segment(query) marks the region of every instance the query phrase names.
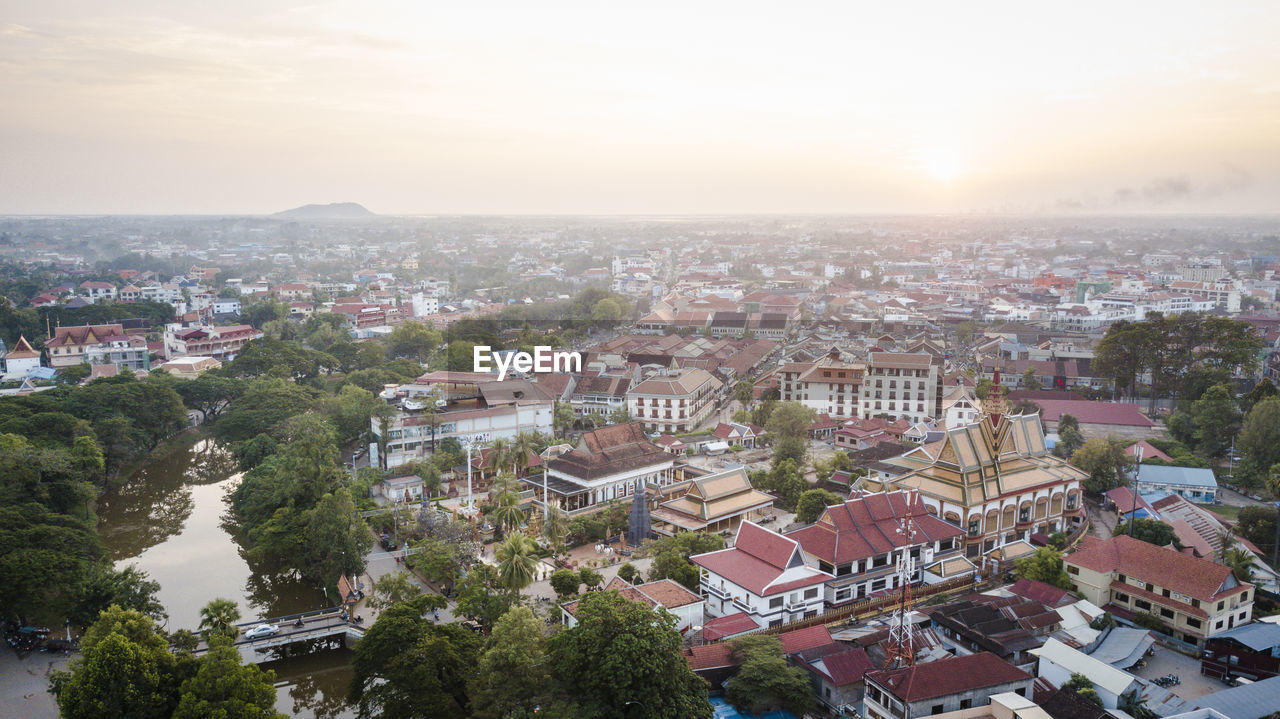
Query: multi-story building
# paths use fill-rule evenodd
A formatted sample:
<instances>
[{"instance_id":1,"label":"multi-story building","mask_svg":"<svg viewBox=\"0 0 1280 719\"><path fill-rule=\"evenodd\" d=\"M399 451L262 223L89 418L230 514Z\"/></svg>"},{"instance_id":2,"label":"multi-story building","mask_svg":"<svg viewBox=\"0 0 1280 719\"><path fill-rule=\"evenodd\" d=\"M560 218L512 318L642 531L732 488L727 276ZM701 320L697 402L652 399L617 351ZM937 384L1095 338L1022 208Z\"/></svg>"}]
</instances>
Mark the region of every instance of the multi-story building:
<instances>
[{"instance_id":1,"label":"multi-story building","mask_svg":"<svg viewBox=\"0 0 1280 719\"><path fill-rule=\"evenodd\" d=\"M1237 581L1230 567L1123 535L1104 540L1089 540L1078 550L1064 557L1064 564L1077 593L1095 604L1127 617L1142 613L1152 614L1165 625L1168 634L1199 647L1208 639L1250 622L1254 597L1254 585Z\"/></svg>"},{"instance_id":2,"label":"multi-story building","mask_svg":"<svg viewBox=\"0 0 1280 719\"><path fill-rule=\"evenodd\" d=\"M714 409L717 393L723 384L706 370L696 368L655 375L630 388L626 394L628 409L632 419L642 423L648 431L667 433L682 433L694 430Z\"/></svg>"},{"instance_id":3,"label":"multi-story building","mask_svg":"<svg viewBox=\"0 0 1280 719\"><path fill-rule=\"evenodd\" d=\"M982 421L945 429L941 440L923 445L901 456L887 459L885 463L904 468L906 472L887 481L892 487L918 489L928 512L965 529L966 556L972 560L1018 542L1027 542L1032 534L1071 530L1084 517L1081 483L1088 475L1047 451L1038 415L1005 416L989 410L998 409L1000 392L993 389L988 401L996 397Z\"/></svg>"},{"instance_id":4,"label":"multi-story building","mask_svg":"<svg viewBox=\"0 0 1280 719\"><path fill-rule=\"evenodd\" d=\"M526 380L510 379L498 381L495 374L436 371L423 376L409 384L389 387L380 394L397 410L386 425L385 452L380 449L384 436L381 419L371 418L370 459L375 466L394 467L421 460L429 456L433 445L451 437L463 443L483 444L498 438L510 439L522 432L552 433L553 400L541 389Z\"/></svg>"},{"instance_id":5,"label":"multi-story building","mask_svg":"<svg viewBox=\"0 0 1280 719\"><path fill-rule=\"evenodd\" d=\"M591 377L582 377L576 382L572 393L569 398L569 402L576 415L580 417L598 413L606 418L618 410L627 409L627 391L630 386L630 378L620 375L602 375Z\"/></svg>"},{"instance_id":6,"label":"multi-story building","mask_svg":"<svg viewBox=\"0 0 1280 719\"><path fill-rule=\"evenodd\" d=\"M740 525L732 548L692 556L689 560L701 568L700 591L707 601L706 612L709 618L744 613L759 627L777 626L817 615L824 606L823 584L835 578L831 574L807 565L799 543L795 540L748 521Z\"/></svg>"},{"instance_id":7,"label":"multi-story building","mask_svg":"<svg viewBox=\"0 0 1280 719\"><path fill-rule=\"evenodd\" d=\"M546 489L547 501L571 514L588 512L612 501L628 498L649 486L666 487L678 482L674 471L674 457L649 440L640 424L628 423L603 428L584 433L575 448L548 461L543 477L527 480L539 496Z\"/></svg>"},{"instance_id":8,"label":"multi-story building","mask_svg":"<svg viewBox=\"0 0 1280 719\"><path fill-rule=\"evenodd\" d=\"M55 328L55 336L45 341L51 367L60 368L84 363L93 364L113 364L119 367L133 370L150 369L149 354L145 338L135 335L128 335L121 324L108 324Z\"/></svg>"},{"instance_id":9,"label":"multi-story building","mask_svg":"<svg viewBox=\"0 0 1280 719\"><path fill-rule=\"evenodd\" d=\"M100 281L84 281L79 286L87 298L91 303L95 303L103 301L110 301L116 299L118 294L117 289L112 283Z\"/></svg>"},{"instance_id":10,"label":"multi-story building","mask_svg":"<svg viewBox=\"0 0 1280 719\"><path fill-rule=\"evenodd\" d=\"M781 399L799 402L819 413L827 414L833 417L848 418L859 416L860 390L866 366L862 363L843 362L838 348L833 347L827 356L812 362L790 362L779 368Z\"/></svg>"},{"instance_id":11,"label":"multi-story building","mask_svg":"<svg viewBox=\"0 0 1280 719\"><path fill-rule=\"evenodd\" d=\"M815 523L784 535L799 543L806 563L835 577L825 586L825 601L829 608L864 598L876 592L898 588L897 564L905 554L916 562L911 583L924 582L924 567L961 555L963 530L928 513L916 492L860 493L856 492L844 503L826 508ZM904 522L909 523L913 536L906 536L898 530Z\"/></svg>"},{"instance_id":12,"label":"multi-story building","mask_svg":"<svg viewBox=\"0 0 1280 719\"><path fill-rule=\"evenodd\" d=\"M171 357L190 355L213 357L220 360L233 359L249 341L262 338L264 333L248 324L215 327L205 326L169 329L165 330L165 348Z\"/></svg>"},{"instance_id":13,"label":"multi-story building","mask_svg":"<svg viewBox=\"0 0 1280 719\"><path fill-rule=\"evenodd\" d=\"M871 352L862 380L859 396L860 416L867 418L882 415L905 418L914 423L941 416L942 399L939 367L930 353L905 353Z\"/></svg>"}]
</instances>

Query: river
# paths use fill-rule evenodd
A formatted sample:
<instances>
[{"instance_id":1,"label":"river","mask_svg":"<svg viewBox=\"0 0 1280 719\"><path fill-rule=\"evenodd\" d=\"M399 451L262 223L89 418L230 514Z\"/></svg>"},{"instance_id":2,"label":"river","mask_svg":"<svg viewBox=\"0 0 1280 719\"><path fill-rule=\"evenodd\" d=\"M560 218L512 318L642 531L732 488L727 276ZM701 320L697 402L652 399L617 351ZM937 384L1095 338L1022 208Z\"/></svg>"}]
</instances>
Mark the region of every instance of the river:
<instances>
[{"instance_id":1,"label":"river","mask_svg":"<svg viewBox=\"0 0 1280 719\"><path fill-rule=\"evenodd\" d=\"M224 526L227 494L241 478L229 452L213 440L191 438L163 456L150 461L121 484L105 493L98 504L99 532L118 567L135 564L161 585L157 596L169 615L167 627L197 629L200 609L215 596L231 599L238 603L243 621L329 607L320 588L252 565L234 536ZM326 718L355 716L344 699L352 675L349 650L331 649L308 655L280 660L261 665L277 672L277 710L292 716Z\"/></svg>"}]
</instances>

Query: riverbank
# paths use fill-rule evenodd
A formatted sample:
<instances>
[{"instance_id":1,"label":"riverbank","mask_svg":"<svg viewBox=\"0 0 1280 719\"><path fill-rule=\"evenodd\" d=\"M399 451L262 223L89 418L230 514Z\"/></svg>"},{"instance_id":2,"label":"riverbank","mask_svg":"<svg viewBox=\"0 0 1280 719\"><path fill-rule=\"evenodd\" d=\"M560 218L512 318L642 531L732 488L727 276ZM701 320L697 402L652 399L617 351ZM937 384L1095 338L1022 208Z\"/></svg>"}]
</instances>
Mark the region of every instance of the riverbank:
<instances>
[{"instance_id":1,"label":"riverbank","mask_svg":"<svg viewBox=\"0 0 1280 719\"><path fill-rule=\"evenodd\" d=\"M53 672L64 669L69 659L58 654L36 652L21 660L14 651L6 647L0 653L0 705L3 716L15 719L46 719L57 716L58 710L54 697L48 692L49 678Z\"/></svg>"}]
</instances>

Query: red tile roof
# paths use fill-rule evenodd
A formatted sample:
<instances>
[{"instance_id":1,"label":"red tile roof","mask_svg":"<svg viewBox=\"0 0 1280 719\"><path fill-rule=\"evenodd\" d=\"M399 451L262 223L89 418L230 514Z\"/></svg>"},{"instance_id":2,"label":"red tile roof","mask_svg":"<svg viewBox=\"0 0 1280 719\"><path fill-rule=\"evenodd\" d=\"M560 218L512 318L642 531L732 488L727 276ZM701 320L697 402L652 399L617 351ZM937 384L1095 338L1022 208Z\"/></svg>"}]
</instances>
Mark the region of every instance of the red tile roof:
<instances>
[{"instance_id":1,"label":"red tile roof","mask_svg":"<svg viewBox=\"0 0 1280 719\"><path fill-rule=\"evenodd\" d=\"M1074 598L1066 591L1043 582L1027 579L1020 579L1008 588L1010 592L1019 596L1038 601L1049 607L1053 607L1074 603Z\"/></svg>"},{"instance_id":2,"label":"red tile roof","mask_svg":"<svg viewBox=\"0 0 1280 719\"><path fill-rule=\"evenodd\" d=\"M1144 427L1152 427L1156 424L1142 414L1137 404L1071 400L1040 400L1031 400L1042 409L1042 419L1047 422L1055 422L1064 414L1070 414L1083 424L1099 424Z\"/></svg>"},{"instance_id":3,"label":"red tile roof","mask_svg":"<svg viewBox=\"0 0 1280 719\"><path fill-rule=\"evenodd\" d=\"M811 661L800 659L800 663L804 665L812 671L823 674L837 687L847 686L862 681L866 673L877 669L864 648L853 648L828 654L816 658Z\"/></svg>"},{"instance_id":4,"label":"red tile roof","mask_svg":"<svg viewBox=\"0 0 1280 719\"><path fill-rule=\"evenodd\" d=\"M690 647L682 652L692 669L696 671L735 666L737 662L732 659L732 647L728 641Z\"/></svg>"},{"instance_id":5,"label":"red tile roof","mask_svg":"<svg viewBox=\"0 0 1280 719\"><path fill-rule=\"evenodd\" d=\"M705 622L702 630L704 641L718 641L722 639L758 629L759 625L745 612L740 611L735 613L712 619Z\"/></svg>"},{"instance_id":6,"label":"red tile roof","mask_svg":"<svg viewBox=\"0 0 1280 719\"><path fill-rule=\"evenodd\" d=\"M906 490L872 494L854 497L839 505L828 507L816 523L785 535L797 541L808 554L833 564L842 564L876 556L908 545L907 539L898 532L899 524L907 513L909 500L912 504L913 524L916 534L914 544L932 543L936 540L962 536L964 530L927 513L919 494L910 497Z\"/></svg>"},{"instance_id":7,"label":"red tile roof","mask_svg":"<svg viewBox=\"0 0 1280 719\"><path fill-rule=\"evenodd\" d=\"M899 699L908 703L945 696L967 691L1032 679L1030 675L989 652L951 657L909 667L871 672L866 675L868 679L883 687Z\"/></svg>"},{"instance_id":8,"label":"red tile roof","mask_svg":"<svg viewBox=\"0 0 1280 719\"><path fill-rule=\"evenodd\" d=\"M814 626L781 633L778 636L784 652L788 654L799 652L816 647L831 644L833 640L825 625L818 624Z\"/></svg>"},{"instance_id":9,"label":"red tile roof","mask_svg":"<svg viewBox=\"0 0 1280 719\"><path fill-rule=\"evenodd\" d=\"M805 566L799 554L799 545L793 540L749 522L743 522L740 526L737 539L733 548L693 556L690 561L758 596L766 596L823 583L834 577L830 574Z\"/></svg>"},{"instance_id":10,"label":"red tile roof","mask_svg":"<svg viewBox=\"0 0 1280 719\"><path fill-rule=\"evenodd\" d=\"M1104 573L1121 573L1208 602L1217 601L1223 597L1242 591L1251 585L1236 582L1229 567L1122 535L1113 538L1085 543L1080 549L1064 557L1064 563ZM1160 596L1161 603L1171 601Z\"/></svg>"}]
</instances>

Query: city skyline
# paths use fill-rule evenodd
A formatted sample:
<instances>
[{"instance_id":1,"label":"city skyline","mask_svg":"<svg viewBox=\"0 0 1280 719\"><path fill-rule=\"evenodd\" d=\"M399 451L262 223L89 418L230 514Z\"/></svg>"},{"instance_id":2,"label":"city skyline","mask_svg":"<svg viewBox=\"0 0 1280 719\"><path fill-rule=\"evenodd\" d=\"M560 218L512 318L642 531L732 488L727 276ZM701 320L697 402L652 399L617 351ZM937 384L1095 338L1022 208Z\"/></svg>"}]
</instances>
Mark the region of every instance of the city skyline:
<instances>
[{"instance_id":1,"label":"city skyline","mask_svg":"<svg viewBox=\"0 0 1280 719\"><path fill-rule=\"evenodd\" d=\"M643 13L588 4L414 7L395 4L231 2L212 7L131 0L106 6L72 0L29 6L8 2L0 31L9 111L0 121L0 147L10 170L0 182L0 214L259 214L311 203L354 201L382 214L598 214L639 215L1016 212L1035 213L1270 213L1280 209L1280 44L1268 35L1280 12L1267 3L1165 4L1157 17L1141 8L1083 4L1056 11L1005 3L874 8L828 3L789 8L769 4L653 5Z\"/></svg>"}]
</instances>

